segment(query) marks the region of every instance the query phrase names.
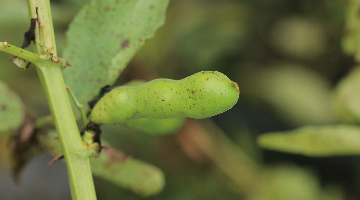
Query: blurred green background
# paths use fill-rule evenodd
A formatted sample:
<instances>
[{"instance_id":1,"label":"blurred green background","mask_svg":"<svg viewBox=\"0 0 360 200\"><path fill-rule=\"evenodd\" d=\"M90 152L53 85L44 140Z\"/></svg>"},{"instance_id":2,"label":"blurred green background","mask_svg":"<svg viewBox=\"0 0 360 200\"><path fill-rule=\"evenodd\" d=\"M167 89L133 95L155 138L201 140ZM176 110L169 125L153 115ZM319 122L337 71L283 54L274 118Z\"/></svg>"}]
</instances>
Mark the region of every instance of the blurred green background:
<instances>
[{"instance_id":1,"label":"blurred green background","mask_svg":"<svg viewBox=\"0 0 360 200\"><path fill-rule=\"evenodd\" d=\"M360 199L360 172L359 157L351 156L324 158L315 158L263 150L256 145L255 137L265 132L289 130L303 125L328 124L338 123L331 109L331 90L336 84L354 65L353 59L343 54L341 47L347 1L335 0L326 1L296 0L170 0L166 24L158 30L154 38L147 42L118 80L117 85L138 78L149 80L160 77L179 79L202 70L214 70L222 72L239 84L241 91L239 102L230 111L206 120L189 120L182 129L172 135L160 136L151 136L115 125L104 127L102 137L127 154L158 166L165 172L167 185L161 194L146 199L194 200L199 199L221 200L232 199L276 200L287 199ZM70 199L65 163L58 162L49 167L46 163L52 159L52 155L43 155L28 163L22 174L22 186L16 186L10 176L5 139L0 139L0 199ZM38 117L50 114L45 97L33 66L25 71L12 64L8 54L0 53L0 78L19 94L32 115ZM0 0L0 39L21 47L24 33L30 27L26 0ZM87 0L52 0L52 11L58 50L60 56L65 43L65 33L71 20ZM144 199L99 178L94 178L98 199Z\"/></svg>"}]
</instances>

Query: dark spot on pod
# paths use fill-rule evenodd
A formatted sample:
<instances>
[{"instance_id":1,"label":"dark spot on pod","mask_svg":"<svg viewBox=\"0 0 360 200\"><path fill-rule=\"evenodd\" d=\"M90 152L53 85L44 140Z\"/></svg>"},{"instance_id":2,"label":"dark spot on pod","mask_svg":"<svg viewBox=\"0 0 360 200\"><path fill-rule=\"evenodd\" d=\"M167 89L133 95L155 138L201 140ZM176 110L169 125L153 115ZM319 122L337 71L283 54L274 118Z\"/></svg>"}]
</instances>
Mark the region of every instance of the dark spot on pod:
<instances>
[{"instance_id":1,"label":"dark spot on pod","mask_svg":"<svg viewBox=\"0 0 360 200\"><path fill-rule=\"evenodd\" d=\"M124 40L121 45L121 48L124 49L128 47L129 47L129 40Z\"/></svg>"}]
</instances>

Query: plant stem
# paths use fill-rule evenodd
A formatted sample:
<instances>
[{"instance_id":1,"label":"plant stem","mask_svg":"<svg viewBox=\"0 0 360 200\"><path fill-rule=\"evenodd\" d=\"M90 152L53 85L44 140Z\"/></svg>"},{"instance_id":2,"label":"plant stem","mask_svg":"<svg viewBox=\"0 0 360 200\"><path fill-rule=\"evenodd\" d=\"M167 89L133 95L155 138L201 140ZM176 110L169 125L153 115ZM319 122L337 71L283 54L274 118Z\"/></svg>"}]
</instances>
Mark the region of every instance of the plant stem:
<instances>
[{"instance_id":1,"label":"plant stem","mask_svg":"<svg viewBox=\"0 0 360 200\"><path fill-rule=\"evenodd\" d=\"M57 130L68 169L68 173L72 197L73 200L95 200L96 196L90 166L88 158L82 158L76 155L75 152L85 149L84 143L82 141L80 135L65 87L60 65L50 60L46 62L33 63L37 65L37 71L48 100L49 106L54 119L55 125ZM56 48L53 28L49 0L28 0L30 18L38 18L38 22L35 31L35 50L38 55L50 54L56 55Z\"/></svg>"},{"instance_id":2,"label":"plant stem","mask_svg":"<svg viewBox=\"0 0 360 200\"><path fill-rule=\"evenodd\" d=\"M26 60L33 63L37 62L38 63L42 61L42 59L40 59L39 55L35 54L31 52L15 46L10 44L6 42L0 42L0 51L2 51L6 52L15 56L17 56Z\"/></svg>"}]
</instances>

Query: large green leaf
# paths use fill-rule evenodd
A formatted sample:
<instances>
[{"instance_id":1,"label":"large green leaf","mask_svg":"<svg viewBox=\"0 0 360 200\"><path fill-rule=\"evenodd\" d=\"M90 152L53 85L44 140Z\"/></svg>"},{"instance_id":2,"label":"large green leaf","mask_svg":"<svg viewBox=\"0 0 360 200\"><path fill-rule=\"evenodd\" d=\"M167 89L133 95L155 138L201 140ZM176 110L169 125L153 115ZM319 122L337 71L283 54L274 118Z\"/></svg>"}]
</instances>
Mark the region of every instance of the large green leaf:
<instances>
[{"instance_id":1,"label":"large green leaf","mask_svg":"<svg viewBox=\"0 0 360 200\"><path fill-rule=\"evenodd\" d=\"M23 123L25 114L24 107L22 102L18 95L15 93L10 89L8 87L4 82L0 81L0 135L2 135L6 133L10 133L12 131L16 129Z\"/></svg>"},{"instance_id":2,"label":"large green leaf","mask_svg":"<svg viewBox=\"0 0 360 200\"><path fill-rule=\"evenodd\" d=\"M309 156L325 156L348 155L356 155L360 154L360 128L356 126L338 125L339 126L332 125L334 126L311 126L305 127L295 130L284 132L279 132L269 133L259 136L257 141L260 146L264 148L292 153L301 154Z\"/></svg>"},{"instance_id":3,"label":"large green leaf","mask_svg":"<svg viewBox=\"0 0 360 200\"><path fill-rule=\"evenodd\" d=\"M164 23L165 17L165 12L168 4L168 0L94 0L82 9L70 25L67 35L67 46L64 51L64 58L73 66L66 68L63 72L66 85L71 86L73 91L80 103L86 105L88 101L97 95L100 89L107 84L112 85L131 59L148 38L151 38L156 30Z\"/></svg>"}]
</instances>

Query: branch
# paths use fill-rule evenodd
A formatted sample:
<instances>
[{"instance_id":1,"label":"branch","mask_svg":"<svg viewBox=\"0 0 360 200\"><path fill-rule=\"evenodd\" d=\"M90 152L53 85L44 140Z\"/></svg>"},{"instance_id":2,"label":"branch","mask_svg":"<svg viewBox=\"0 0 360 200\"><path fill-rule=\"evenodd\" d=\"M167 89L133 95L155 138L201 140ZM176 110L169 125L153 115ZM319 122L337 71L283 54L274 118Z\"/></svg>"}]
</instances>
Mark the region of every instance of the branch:
<instances>
[{"instance_id":1,"label":"branch","mask_svg":"<svg viewBox=\"0 0 360 200\"><path fill-rule=\"evenodd\" d=\"M84 144L81 139L80 134L75 119L66 90L61 70L61 64L55 59L57 54L49 0L28 0L29 8L30 18L37 18L37 25L35 29L35 50L39 57L46 60L43 62L34 62L37 66L37 71L48 100L49 106L54 119L55 126L57 130L68 169L68 173L71 191L73 200L94 200L96 197L93 180L90 167L89 159L81 158L74 153L85 148Z\"/></svg>"}]
</instances>

